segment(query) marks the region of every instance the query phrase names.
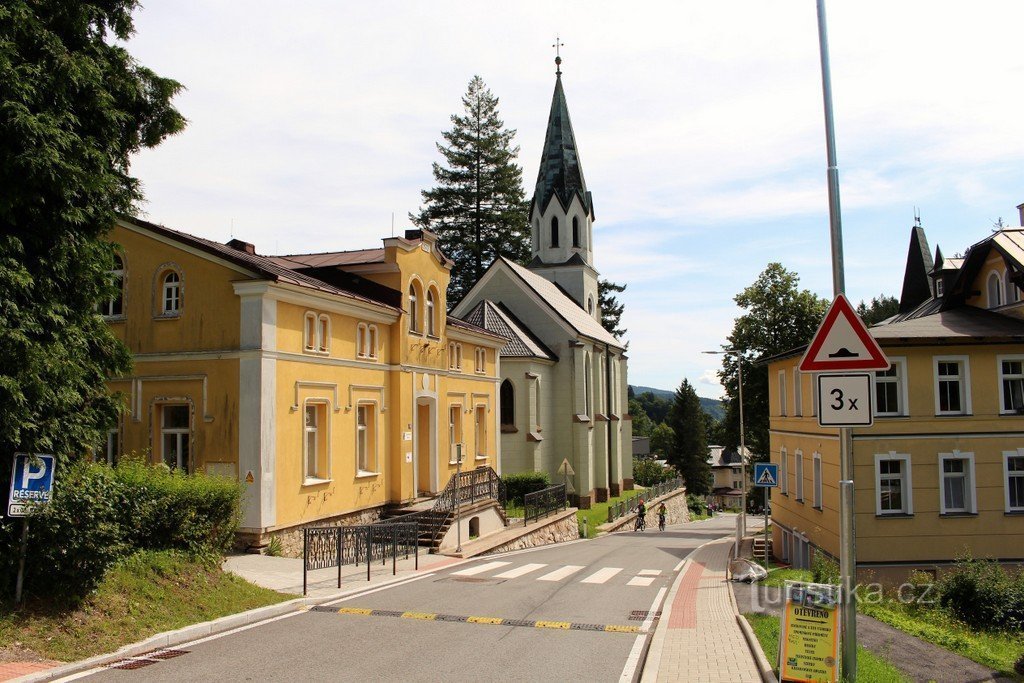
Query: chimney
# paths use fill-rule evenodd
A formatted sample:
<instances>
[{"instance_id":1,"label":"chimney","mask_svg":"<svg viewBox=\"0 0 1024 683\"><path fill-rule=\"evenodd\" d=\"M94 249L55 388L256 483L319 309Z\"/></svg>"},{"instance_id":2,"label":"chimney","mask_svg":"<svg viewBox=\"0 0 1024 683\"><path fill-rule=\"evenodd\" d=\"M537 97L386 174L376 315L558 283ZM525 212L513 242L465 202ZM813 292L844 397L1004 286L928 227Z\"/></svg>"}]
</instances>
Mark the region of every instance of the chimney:
<instances>
[{"instance_id":1,"label":"chimney","mask_svg":"<svg viewBox=\"0 0 1024 683\"><path fill-rule=\"evenodd\" d=\"M225 244L234 249L248 254L255 255L255 248L253 244L237 239L232 239Z\"/></svg>"},{"instance_id":2,"label":"chimney","mask_svg":"<svg viewBox=\"0 0 1024 683\"><path fill-rule=\"evenodd\" d=\"M1024 202L1016 207L1019 212L1020 226L1024 226Z\"/></svg>"}]
</instances>

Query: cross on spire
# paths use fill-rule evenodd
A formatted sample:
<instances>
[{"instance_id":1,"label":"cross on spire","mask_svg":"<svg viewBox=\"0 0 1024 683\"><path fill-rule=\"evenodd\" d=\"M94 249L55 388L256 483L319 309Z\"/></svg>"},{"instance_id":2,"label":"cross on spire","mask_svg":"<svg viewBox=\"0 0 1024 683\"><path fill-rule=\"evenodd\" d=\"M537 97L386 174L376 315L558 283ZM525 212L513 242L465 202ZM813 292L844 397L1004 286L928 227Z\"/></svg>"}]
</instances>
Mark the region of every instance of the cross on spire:
<instances>
[{"instance_id":1,"label":"cross on spire","mask_svg":"<svg viewBox=\"0 0 1024 683\"><path fill-rule=\"evenodd\" d=\"M555 60L556 66L556 76L560 76L562 73L560 67L561 62L560 51L560 47L565 45L560 40L560 36L556 35L556 42L552 45L556 50L556 56Z\"/></svg>"}]
</instances>

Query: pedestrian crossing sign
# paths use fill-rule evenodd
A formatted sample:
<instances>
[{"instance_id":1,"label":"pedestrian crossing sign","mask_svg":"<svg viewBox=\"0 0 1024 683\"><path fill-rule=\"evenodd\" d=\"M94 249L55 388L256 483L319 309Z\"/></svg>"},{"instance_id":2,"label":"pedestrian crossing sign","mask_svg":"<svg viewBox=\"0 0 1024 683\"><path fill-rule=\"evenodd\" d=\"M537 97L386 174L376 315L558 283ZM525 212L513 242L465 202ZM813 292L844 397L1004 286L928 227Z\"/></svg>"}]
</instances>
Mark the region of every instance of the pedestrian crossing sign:
<instances>
[{"instance_id":1,"label":"pedestrian crossing sign","mask_svg":"<svg viewBox=\"0 0 1024 683\"><path fill-rule=\"evenodd\" d=\"M754 486L770 488L778 486L778 465L770 463L756 463L754 473Z\"/></svg>"}]
</instances>

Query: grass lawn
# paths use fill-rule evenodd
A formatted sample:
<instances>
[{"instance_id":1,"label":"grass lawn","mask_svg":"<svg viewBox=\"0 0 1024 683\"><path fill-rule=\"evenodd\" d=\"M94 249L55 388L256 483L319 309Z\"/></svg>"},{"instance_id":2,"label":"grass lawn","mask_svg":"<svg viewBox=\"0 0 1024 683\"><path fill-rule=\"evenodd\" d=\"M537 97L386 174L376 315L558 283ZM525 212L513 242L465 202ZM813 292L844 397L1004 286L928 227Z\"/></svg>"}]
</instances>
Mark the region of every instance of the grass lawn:
<instances>
[{"instance_id":1,"label":"grass lawn","mask_svg":"<svg viewBox=\"0 0 1024 683\"><path fill-rule=\"evenodd\" d=\"M910 679L906 678L893 665L862 647L858 647L857 656L857 679L874 683L910 683ZM752 613L743 615L751 625L760 644L769 661L777 671L777 659L780 623L778 618L767 615Z\"/></svg>"},{"instance_id":2,"label":"grass lawn","mask_svg":"<svg viewBox=\"0 0 1024 683\"><path fill-rule=\"evenodd\" d=\"M879 604L869 604L863 600L857 605L860 612L886 623L902 631L932 643L996 670L1010 678L1020 680L1020 676L1012 672L1014 663L1024 652L1024 634L998 631L976 631L951 618L941 611L914 607L892 600L886 600Z\"/></svg>"},{"instance_id":3,"label":"grass lawn","mask_svg":"<svg viewBox=\"0 0 1024 683\"><path fill-rule=\"evenodd\" d=\"M195 561L182 553L166 552L140 552L111 569L98 588L74 609L50 602L30 601L16 611L6 597L0 603L0 654L7 649L9 655L27 650L41 657L63 661L72 661L107 652L161 632L287 600L293 597L255 586L234 575L222 571L216 561Z\"/></svg>"},{"instance_id":4,"label":"grass lawn","mask_svg":"<svg viewBox=\"0 0 1024 683\"><path fill-rule=\"evenodd\" d=\"M770 570L768 576L757 584L761 586L772 587L783 587L786 581L792 581L813 582L813 574L810 570L786 568L779 568Z\"/></svg>"},{"instance_id":5,"label":"grass lawn","mask_svg":"<svg viewBox=\"0 0 1024 683\"><path fill-rule=\"evenodd\" d=\"M608 510L609 506L623 500L627 500L644 495L644 489L638 487L634 490L628 491L623 495L609 498L607 502L593 503L590 509L584 510L578 510L577 515L578 520L581 526L586 519L587 537L592 538L596 536L596 527L608 522Z\"/></svg>"}]
</instances>

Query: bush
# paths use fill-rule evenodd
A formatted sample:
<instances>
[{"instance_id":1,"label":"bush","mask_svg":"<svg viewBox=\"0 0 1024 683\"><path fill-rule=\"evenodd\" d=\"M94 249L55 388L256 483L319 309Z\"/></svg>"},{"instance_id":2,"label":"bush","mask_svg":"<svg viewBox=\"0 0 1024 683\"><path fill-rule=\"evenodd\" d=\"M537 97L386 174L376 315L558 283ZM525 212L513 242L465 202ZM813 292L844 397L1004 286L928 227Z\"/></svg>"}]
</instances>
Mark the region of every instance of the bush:
<instances>
[{"instance_id":1,"label":"bush","mask_svg":"<svg viewBox=\"0 0 1024 683\"><path fill-rule=\"evenodd\" d=\"M687 502L687 506L692 514L704 516L708 514L708 508L705 499L701 496L694 494L687 494L686 498Z\"/></svg>"},{"instance_id":2,"label":"bush","mask_svg":"<svg viewBox=\"0 0 1024 683\"><path fill-rule=\"evenodd\" d=\"M951 616L976 629L992 629L1017 630L1024 629L1024 571L1009 575L995 560L977 560L968 558L959 560L953 570L942 577L938 583L939 603Z\"/></svg>"},{"instance_id":3,"label":"bush","mask_svg":"<svg viewBox=\"0 0 1024 683\"><path fill-rule=\"evenodd\" d=\"M822 552L815 552L811 567L815 583L838 585L840 582L840 568L838 562Z\"/></svg>"},{"instance_id":4,"label":"bush","mask_svg":"<svg viewBox=\"0 0 1024 683\"><path fill-rule=\"evenodd\" d=\"M522 507L525 494L540 490L551 485L550 476L545 472L524 472L503 475L502 479L506 489L506 497L508 502L518 507Z\"/></svg>"},{"instance_id":5,"label":"bush","mask_svg":"<svg viewBox=\"0 0 1024 683\"><path fill-rule=\"evenodd\" d=\"M182 550L194 554L219 552L229 547L240 518L241 485L236 481L199 474L189 475L127 459L116 467L83 461L65 464L59 469L52 502L29 518L29 558L26 563L25 592L76 600L94 589L111 565L139 550ZM11 586L17 571L21 524L5 519L0 529L0 585Z\"/></svg>"},{"instance_id":6,"label":"bush","mask_svg":"<svg viewBox=\"0 0 1024 683\"><path fill-rule=\"evenodd\" d=\"M674 470L664 467L652 459L638 459L633 460L633 478L635 483L641 486L648 487L653 486L668 480L675 476Z\"/></svg>"}]
</instances>

